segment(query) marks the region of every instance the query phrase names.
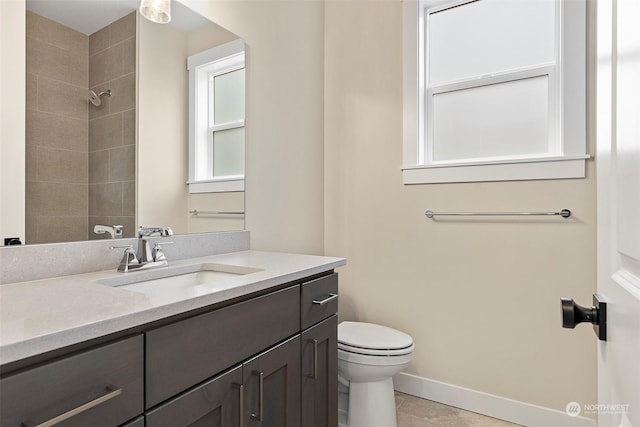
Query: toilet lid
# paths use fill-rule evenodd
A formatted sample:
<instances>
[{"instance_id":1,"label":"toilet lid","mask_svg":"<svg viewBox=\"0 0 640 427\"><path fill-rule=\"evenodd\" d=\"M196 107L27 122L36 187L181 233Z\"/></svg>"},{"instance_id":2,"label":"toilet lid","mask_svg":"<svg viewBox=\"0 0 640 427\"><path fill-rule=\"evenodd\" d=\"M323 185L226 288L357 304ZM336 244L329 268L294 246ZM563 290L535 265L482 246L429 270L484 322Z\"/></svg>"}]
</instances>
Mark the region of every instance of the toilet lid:
<instances>
[{"instance_id":1,"label":"toilet lid","mask_svg":"<svg viewBox=\"0 0 640 427\"><path fill-rule=\"evenodd\" d=\"M405 349L413 346L413 339L409 335L391 328L374 324L358 322L343 321L338 326L338 343L346 347L375 350L396 350Z\"/></svg>"}]
</instances>

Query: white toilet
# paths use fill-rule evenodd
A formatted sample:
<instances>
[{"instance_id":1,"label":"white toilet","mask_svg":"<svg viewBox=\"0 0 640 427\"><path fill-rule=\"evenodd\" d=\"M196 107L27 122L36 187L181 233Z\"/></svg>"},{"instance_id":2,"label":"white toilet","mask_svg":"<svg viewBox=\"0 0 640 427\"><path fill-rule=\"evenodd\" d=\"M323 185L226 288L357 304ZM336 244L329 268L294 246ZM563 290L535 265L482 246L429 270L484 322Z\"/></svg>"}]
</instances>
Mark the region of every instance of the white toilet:
<instances>
[{"instance_id":1,"label":"white toilet","mask_svg":"<svg viewBox=\"0 0 640 427\"><path fill-rule=\"evenodd\" d=\"M404 333L387 327L368 323L344 321L338 325L338 364L339 386L339 427L397 427L395 402L392 376L404 369L411 362L414 345L412 337Z\"/></svg>"}]
</instances>

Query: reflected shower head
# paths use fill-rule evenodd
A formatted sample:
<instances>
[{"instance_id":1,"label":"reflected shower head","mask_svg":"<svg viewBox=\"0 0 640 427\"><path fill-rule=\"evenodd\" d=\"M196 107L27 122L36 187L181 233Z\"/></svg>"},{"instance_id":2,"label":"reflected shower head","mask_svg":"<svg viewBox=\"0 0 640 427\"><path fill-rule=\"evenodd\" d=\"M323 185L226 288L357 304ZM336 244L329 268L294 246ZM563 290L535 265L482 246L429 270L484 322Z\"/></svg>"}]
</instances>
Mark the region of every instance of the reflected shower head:
<instances>
[{"instance_id":1,"label":"reflected shower head","mask_svg":"<svg viewBox=\"0 0 640 427\"><path fill-rule=\"evenodd\" d=\"M104 95L110 96L111 95L111 91L109 90L101 92L98 94L95 93L95 91L91 90L88 93L88 100L96 107L101 105L101 96Z\"/></svg>"}]
</instances>

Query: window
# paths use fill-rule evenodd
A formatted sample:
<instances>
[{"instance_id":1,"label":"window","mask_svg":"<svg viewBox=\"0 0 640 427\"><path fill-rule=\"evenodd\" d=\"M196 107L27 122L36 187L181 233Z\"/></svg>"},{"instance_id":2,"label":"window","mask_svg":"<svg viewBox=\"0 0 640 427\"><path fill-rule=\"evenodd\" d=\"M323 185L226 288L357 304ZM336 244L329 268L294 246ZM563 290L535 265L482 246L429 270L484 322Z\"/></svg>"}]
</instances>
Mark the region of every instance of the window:
<instances>
[{"instance_id":1,"label":"window","mask_svg":"<svg viewBox=\"0 0 640 427\"><path fill-rule=\"evenodd\" d=\"M586 7L584 1L540 0L420 0L404 1L404 94L403 179L405 184L448 182L573 178L585 176L586 142L586 87L585 83Z\"/></svg>"},{"instance_id":2,"label":"window","mask_svg":"<svg viewBox=\"0 0 640 427\"><path fill-rule=\"evenodd\" d=\"M189 145L189 193L240 191L244 191L244 158L245 72L244 41L236 40L189 57L187 62L189 73Z\"/></svg>"}]
</instances>

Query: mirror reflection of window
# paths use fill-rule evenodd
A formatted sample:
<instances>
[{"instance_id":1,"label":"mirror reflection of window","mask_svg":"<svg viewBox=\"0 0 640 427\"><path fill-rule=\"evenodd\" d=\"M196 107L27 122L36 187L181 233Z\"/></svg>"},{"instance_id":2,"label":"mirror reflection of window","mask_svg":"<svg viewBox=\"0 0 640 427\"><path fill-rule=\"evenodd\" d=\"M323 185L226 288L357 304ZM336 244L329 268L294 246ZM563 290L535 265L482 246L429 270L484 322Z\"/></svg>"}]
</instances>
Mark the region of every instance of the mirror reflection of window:
<instances>
[{"instance_id":1,"label":"mirror reflection of window","mask_svg":"<svg viewBox=\"0 0 640 427\"><path fill-rule=\"evenodd\" d=\"M210 88L209 93L211 117L210 122L210 130L212 138L212 145L213 165L212 176L244 175L244 126L245 72L244 68L236 69L231 69L210 74Z\"/></svg>"},{"instance_id":2,"label":"mirror reflection of window","mask_svg":"<svg viewBox=\"0 0 640 427\"><path fill-rule=\"evenodd\" d=\"M190 77L190 165L189 177L190 192L242 191L244 186L244 158L245 86L245 64L244 41L236 40L193 55L188 58Z\"/></svg>"}]
</instances>

